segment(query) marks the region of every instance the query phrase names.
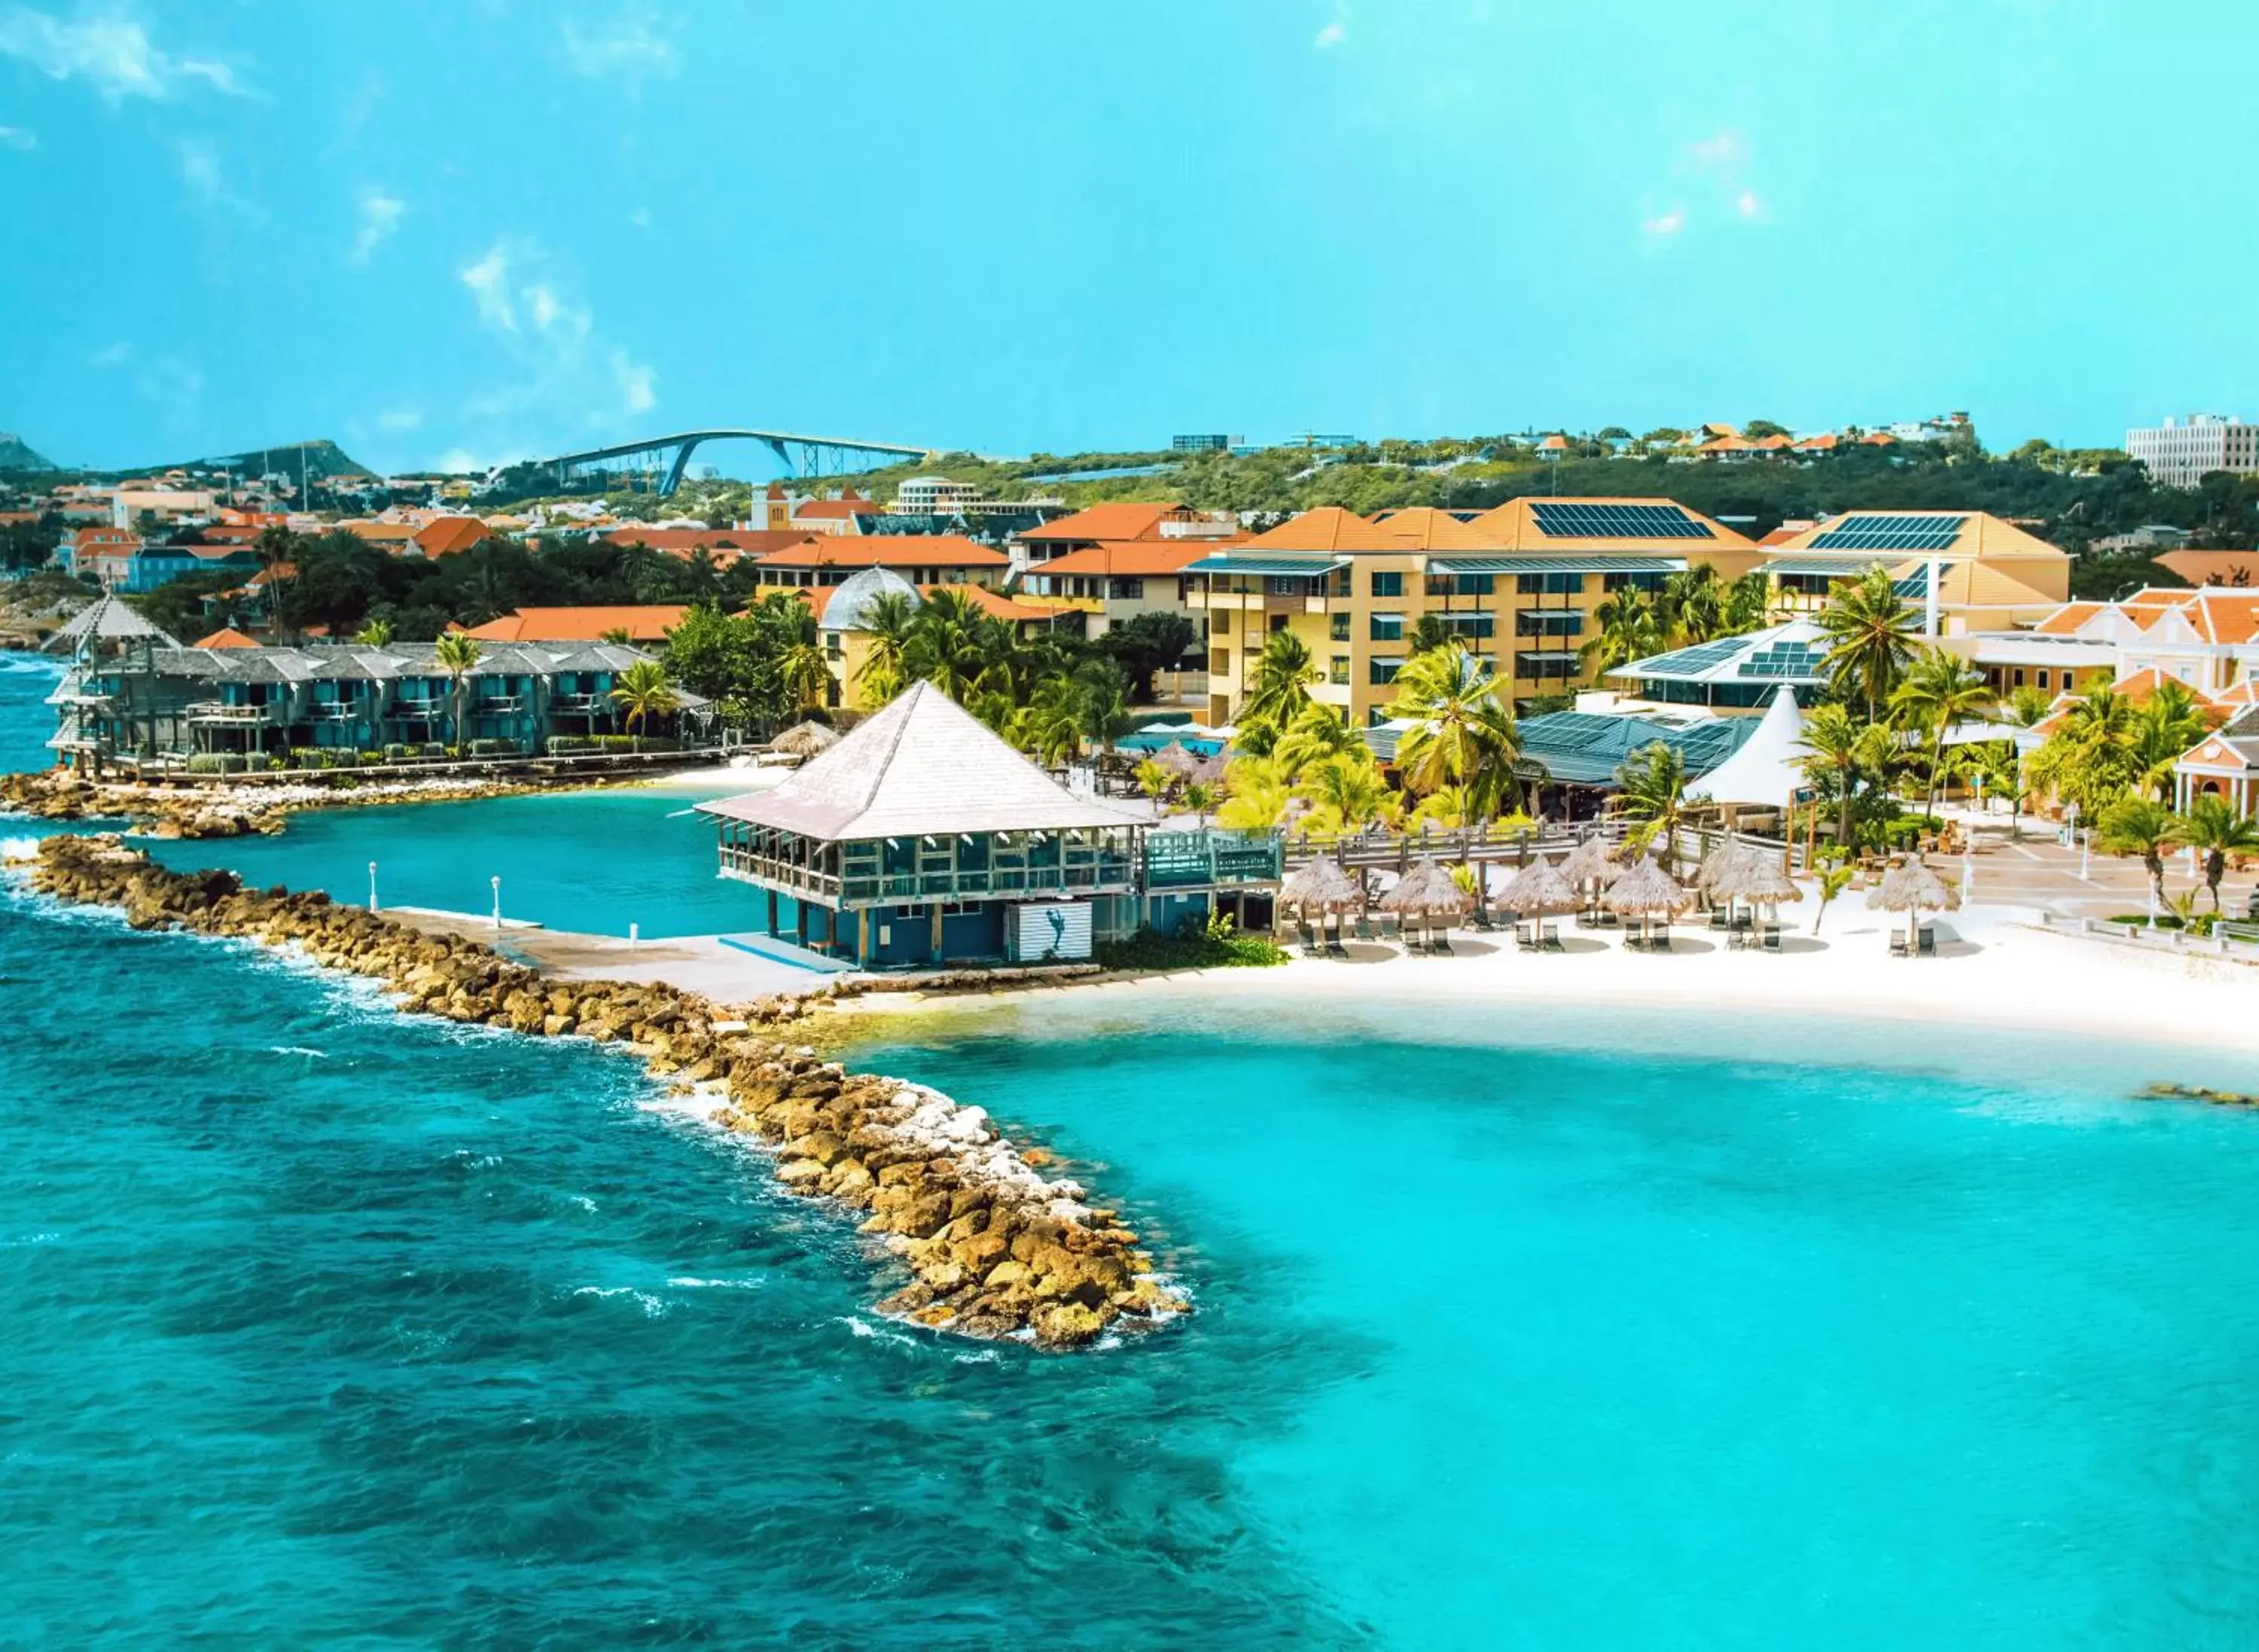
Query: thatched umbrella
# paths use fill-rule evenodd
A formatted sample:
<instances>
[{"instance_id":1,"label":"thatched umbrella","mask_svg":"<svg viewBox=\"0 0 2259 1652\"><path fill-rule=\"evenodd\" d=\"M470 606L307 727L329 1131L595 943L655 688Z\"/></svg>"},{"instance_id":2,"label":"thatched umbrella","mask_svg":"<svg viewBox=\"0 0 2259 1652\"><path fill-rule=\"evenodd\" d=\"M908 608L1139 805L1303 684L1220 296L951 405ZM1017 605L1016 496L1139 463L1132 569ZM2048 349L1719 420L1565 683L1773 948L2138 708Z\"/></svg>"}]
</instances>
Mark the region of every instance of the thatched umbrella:
<instances>
[{"instance_id":1,"label":"thatched umbrella","mask_svg":"<svg viewBox=\"0 0 2259 1652\"><path fill-rule=\"evenodd\" d=\"M1714 900L1722 899L1720 886L1735 877L1753 857L1753 852L1735 837L1722 835L1701 863L1696 879L1697 887Z\"/></svg>"},{"instance_id":2,"label":"thatched umbrella","mask_svg":"<svg viewBox=\"0 0 2259 1652\"><path fill-rule=\"evenodd\" d=\"M1635 916L1641 920L1643 939L1652 937L1652 919L1661 915L1667 929L1670 918L1692 904L1694 896L1652 859L1643 855L1626 869L1607 891L1604 900L1610 908L1628 916Z\"/></svg>"},{"instance_id":3,"label":"thatched umbrella","mask_svg":"<svg viewBox=\"0 0 2259 1652\"><path fill-rule=\"evenodd\" d=\"M1169 744L1152 753L1150 760L1184 780L1193 780L1203 767L1202 759L1178 741L1172 741Z\"/></svg>"},{"instance_id":4,"label":"thatched umbrella","mask_svg":"<svg viewBox=\"0 0 2259 1652\"><path fill-rule=\"evenodd\" d=\"M837 743L841 737L837 731L825 725L812 722L802 722L778 734L771 743L773 750L804 760L817 756Z\"/></svg>"},{"instance_id":5,"label":"thatched umbrella","mask_svg":"<svg viewBox=\"0 0 2259 1652\"><path fill-rule=\"evenodd\" d=\"M1745 852L1724 870L1711 889L1712 897L1730 902L1738 900L1750 906L1778 907L1780 902L1799 899L1801 888L1777 858L1744 846Z\"/></svg>"},{"instance_id":6,"label":"thatched umbrella","mask_svg":"<svg viewBox=\"0 0 2259 1652\"><path fill-rule=\"evenodd\" d=\"M1229 761L1227 749L1220 747L1217 751L1205 759L1197 759L1194 768L1187 772L1187 780L1190 782L1213 786L1223 783Z\"/></svg>"},{"instance_id":7,"label":"thatched umbrella","mask_svg":"<svg viewBox=\"0 0 2259 1652\"><path fill-rule=\"evenodd\" d=\"M1954 904L1953 894L1918 856L1904 858L1890 869L1867 895L1868 908L1892 913L1906 912L1909 918L1908 943L1910 951L1917 946L1921 911L1947 909Z\"/></svg>"},{"instance_id":8,"label":"thatched umbrella","mask_svg":"<svg viewBox=\"0 0 2259 1652\"><path fill-rule=\"evenodd\" d=\"M1443 918L1446 930L1452 920L1464 915L1473 907L1473 894L1460 888L1447 869L1430 858L1417 861L1400 876L1393 887L1379 902L1380 909L1407 918L1416 916L1422 918L1427 943L1431 950L1436 943L1434 920Z\"/></svg>"},{"instance_id":9,"label":"thatched umbrella","mask_svg":"<svg viewBox=\"0 0 2259 1652\"><path fill-rule=\"evenodd\" d=\"M1280 908L1291 907L1306 921L1312 912L1335 916L1333 943L1338 944L1340 937L1339 914L1363 904L1363 892L1358 881L1350 877L1336 860L1320 855L1305 863L1284 880L1276 899Z\"/></svg>"},{"instance_id":10,"label":"thatched umbrella","mask_svg":"<svg viewBox=\"0 0 2259 1652\"><path fill-rule=\"evenodd\" d=\"M1558 868L1561 876L1577 890L1582 891L1589 887L1591 894L1589 910L1597 915L1602 893L1624 870L1621 865L1610 858L1609 846L1606 839L1595 833L1578 842Z\"/></svg>"},{"instance_id":11,"label":"thatched umbrella","mask_svg":"<svg viewBox=\"0 0 2259 1652\"><path fill-rule=\"evenodd\" d=\"M1567 863L1557 868L1539 857L1514 877L1499 896L1498 905L1518 921L1531 923L1534 941L1541 919L1577 911L1583 901L1578 887L1567 874Z\"/></svg>"}]
</instances>

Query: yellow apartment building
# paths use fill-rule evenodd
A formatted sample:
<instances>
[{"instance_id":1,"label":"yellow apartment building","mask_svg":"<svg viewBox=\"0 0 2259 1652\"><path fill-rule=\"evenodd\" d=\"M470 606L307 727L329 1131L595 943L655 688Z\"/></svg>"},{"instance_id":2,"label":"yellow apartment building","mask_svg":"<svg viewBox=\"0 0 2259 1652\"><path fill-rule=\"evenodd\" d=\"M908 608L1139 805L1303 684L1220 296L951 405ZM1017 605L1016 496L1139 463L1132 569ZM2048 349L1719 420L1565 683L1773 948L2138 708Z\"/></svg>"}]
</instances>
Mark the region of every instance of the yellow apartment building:
<instances>
[{"instance_id":1,"label":"yellow apartment building","mask_svg":"<svg viewBox=\"0 0 2259 1652\"><path fill-rule=\"evenodd\" d=\"M1888 568L1901 595L1921 614L1923 635L1942 638L2029 627L2050 616L2068 600L2070 558L2060 549L1988 513L1963 511L1856 511L1823 522L1764 552L1778 617L1805 616L1822 607L1833 585L1878 566Z\"/></svg>"},{"instance_id":2,"label":"yellow apartment building","mask_svg":"<svg viewBox=\"0 0 2259 1652\"><path fill-rule=\"evenodd\" d=\"M1711 520L1664 500L1521 498L1475 516L1425 509L1382 513L1372 520L1331 507L1309 511L1244 543L1214 550L1186 566L1187 611L1207 616L1209 659L1208 723L1219 726L1237 714L1270 631L1291 630L1303 639L1322 674L1312 694L1362 727L1379 721L1409 652L1407 637L1424 615L1437 614L1497 674L1505 694L1517 703L1591 684L1580 652L1595 630L1592 613L1608 595L1627 588L1658 590L1671 573L1707 564L1729 580L1757 566L1762 555L1752 541Z\"/></svg>"}]
</instances>

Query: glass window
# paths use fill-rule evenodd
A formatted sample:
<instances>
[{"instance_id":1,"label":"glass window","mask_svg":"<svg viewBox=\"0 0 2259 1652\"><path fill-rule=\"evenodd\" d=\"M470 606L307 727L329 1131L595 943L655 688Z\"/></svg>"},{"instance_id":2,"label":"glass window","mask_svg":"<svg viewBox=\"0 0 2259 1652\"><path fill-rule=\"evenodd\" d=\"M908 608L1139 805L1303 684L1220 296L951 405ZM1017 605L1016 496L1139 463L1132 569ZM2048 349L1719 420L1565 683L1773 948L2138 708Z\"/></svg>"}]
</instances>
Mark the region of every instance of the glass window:
<instances>
[{"instance_id":1,"label":"glass window","mask_svg":"<svg viewBox=\"0 0 2259 1652\"><path fill-rule=\"evenodd\" d=\"M1585 574L1573 573L1523 573L1517 576L1517 590L1523 595L1581 595L1585 587Z\"/></svg>"},{"instance_id":2,"label":"glass window","mask_svg":"<svg viewBox=\"0 0 2259 1652\"><path fill-rule=\"evenodd\" d=\"M1348 642L1350 638L1351 616L1346 612L1338 612L1332 615L1329 621L1329 639L1336 642Z\"/></svg>"},{"instance_id":3,"label":"glass window","mask_svg":"<svg viewBox=\"0 0 2259 1652\"><path fill-rule=\"evenodd\" d=\"M1350 657L1343 654L1336 654L1330 658L1329 675L1330 682L1336 685L1347 685L1350 680Z\"/></svg>"},{"instance_id":4,"label":"glass window","mask_svg":"<svg viewBox=\"0 0 2259 1652\"><path fill-rule=\"evenodd\" d=\"M1347 597L1352 595L1350 569L1347 565L1335 568L1330 580L1329 587L1330 595L1340 597Z\"/></svg>"},{"instance_id":5,"label":"glass window","mask_svg":"<svg viewBox=\"0 0 2259 1652\"><path fill-rule=\"evenodd\" d=\"M1400 641L1404 633L1405 616L1400 613L1386 613L1374 612L1369 617L1369 639L1379 642Z\"/></svg>"},{"instance_id":6,"label":"glass window","mask_svg":"<svg viewBox=\"0 0 2259 1652\"><path fill-rule=\"evenodd\" d=\"M1231 615L1229 609L1219 609L1212 612L1210 617L1210 630L1213 635L1222 636L1229 634L1231 628Z\"/></svg>"},{"instance_id":7,"label":"glass window","mask_svg":"<svg viewBox=\"0 0 2259 1652\"><path fill-rule=\"evenodd\" d=\"M1369 680L1372 685L1383 686L1393 683L1405 663L1401 659L1376 657L1369 661Z\"/></svg>"},{"instance_id":8,"label":"glass window","mask_svg":"<svg viewBox=\"0 0 2259 1652\"><path fill-rule=\"evenodd\" d=\"M1375 571L1370 575L1370 595L1376 598L1400 598L1403 594L1403 574L1400 572Z\"/></svg>"}]
</instances>

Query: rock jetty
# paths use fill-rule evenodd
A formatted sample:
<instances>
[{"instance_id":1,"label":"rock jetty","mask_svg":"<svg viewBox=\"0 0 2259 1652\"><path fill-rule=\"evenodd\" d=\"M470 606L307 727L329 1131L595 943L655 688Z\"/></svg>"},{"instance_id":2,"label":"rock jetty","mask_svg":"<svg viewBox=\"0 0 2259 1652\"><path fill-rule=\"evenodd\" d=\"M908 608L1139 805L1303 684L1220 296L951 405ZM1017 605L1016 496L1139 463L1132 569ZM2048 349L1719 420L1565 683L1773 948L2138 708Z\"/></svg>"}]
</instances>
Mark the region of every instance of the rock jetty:
<instances>
[{"instance_id":1,"label":"rock jetty","mask_svg":"<svg viewBox=\"0 0 2259 1652\"><path fill-rule=\"evenodd\" d=\"M166 784L123 780L99 780L60 768L39 772L0 773L0 809L61 821L122 819L136 823L150 836L170 838L220 838L282 832L289 814L298 809L474 799L551 789L540 785L462 778L402 779L342 773L331 777L249 786Z\"/></svg>"},{"instance_id":2,"label":"rock jetty","mask_svg":"<svg viewBox=\"0 0 2259 1652\"><path fill-rule=\"evenodd\" d=\"M118 908L132 926L248 938L381 983L402 1009L539 1036L581 1036L623 1044L686 1092L712 1101L711 1121L766 1144L783 1188L864 1214L859 1228L908 1267L911 1280L877 1304L880 1313L969 1337L1025 1339L1051 1349L1085 1346L1112 1329L1152 1328L1189 1307L1160 1279L1135 1234L1072 1179L1043 1174L1049 1155L1014 1145L983 1111L894 1078L850 1072L790 1038L808 1004L784 997L733 1009L664 985L552 980L474 941L430 933L314 893L247 890L226 870L170 872L114 835L44 838L30 870L32 887L63 901Z\"/></svg>"},{"instance_id":3,"label":"rock jetty","mask_svg":"<svg viewBox=\"0 0 2259 1652\"><path fill-rule=\"evenodd\" d=\"M2139 1093L2141 1099L2191 1100L2218 1106L2241 1107L2259 1107L2259 1096L2220 1090L2208 1087L2166 1082L2152 1082Z\"/></svg>"}]
</instances>

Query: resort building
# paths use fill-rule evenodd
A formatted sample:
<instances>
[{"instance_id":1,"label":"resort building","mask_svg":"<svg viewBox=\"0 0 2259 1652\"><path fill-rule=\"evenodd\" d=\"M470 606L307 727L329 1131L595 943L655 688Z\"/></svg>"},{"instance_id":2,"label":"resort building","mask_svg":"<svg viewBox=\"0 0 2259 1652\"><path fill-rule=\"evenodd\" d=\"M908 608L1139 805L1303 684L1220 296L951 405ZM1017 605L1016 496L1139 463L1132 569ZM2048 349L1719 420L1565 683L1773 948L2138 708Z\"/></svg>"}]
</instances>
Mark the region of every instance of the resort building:
<instances>
[{"instance_id":1,"label":"resort building","mask_svg":"<svg viewBox=\"0 0 2259 1652\"><path fill-rule=\"evenodd\" d=\"M756 567L758 583L764 587L828 587L842 584L852 574L866 568L884 567L894 572L914 585L1002 584L1010 565L1005 553L959 535L821 535L760 556Z\"/></svg>"},{"instance_id":2,"label":"resort building","mask_svg":"<svg viewBox=\"0 0 2259 1652\"><path fill-rule=\"evenodd\" d=\"M1192 609L1187 598L1192 580L1185 570L1216 548L1239 540L1158 539L1108 541L1065 553L1039 564L1021 578L1021 600L1044 608L1087 614L1086 636L1102 637L1116 624L1146 612L1179 615L1191 621L1197 644L1206 643L1207 612Z\"/></svg>"},{"instance_id":3,"label":"resort building","mask_svg":"<svg viewBox=\"0 0 2259 1652\"><path fill-rule=\"evenodd\" d=\"M2129 457L2144 464L2154 484L2181 488L2193 488L2205 474L2217 471L2245 475L2259 470L2259 427L2245 424L2240 417L2196 412L2184 419L2168 417L2161 426L2128 429L2125 450Z\"/></svg>"},{"instance_id":4,"label":"resort building","mask_svg":"<svg viewBox=\"0 0 2259 1652\"><path fill-rule=\"evenodd\" d=\"M1687 646L1614 667L1604 674L1617 688L1616 703L1626 708L1693 705L1724 713L1750 713L1772 704L1784 685L1800 701L1809 702L1827 682L1828 636L1816 623L1799 619L1756 631Z\"/></svg>"},{"instance_id":5,"label":"resort building","mask_svg":"<svg viewBox=\"0 0 2259 1652\"><path fill-rule=\"evenodd\" d=\"M1179 503L1122 502L1097 504L1023 530L1012 536L1011 552L1015 571L1034 568L1059 557L1095 549L1102 545L1181 540L1227 540L1243 538L1237 521L1229 514L1197 511Z\"/></svg>"},{"instance_id":6,"label":"resort building","mask_svg":"<svg viewBox=\"0 0 2259 1652\"><path fill-rule=\"evenodd\" d=\"M2175 764L2175 808L2184 812L2197 796L2224 797L2239 815L2259 814L2259 706L2246 705Z\"/></svg>"},{"instance_id":7,"label":"resort building","mask_svg":"<svg viewBox=\"0 0 2259 1652\"><path fill-rule=\"evenodd\" d=\"M1779 615L1810 614L1824 606L1835 585L1879 566L1888 570L1901 596L1920 611L1923 635L1935 638L2034 624L2057 609L2069 596L2070 558L2062 550L1997 517L1978 511L1855 512L1820 523L1782 544L1764 547L1763 566L1771 582L1773 611Z\"/></svg>"},{"instance_id":8,"label":"resort building","mask_svg":"<svg viewBox=\"0 0 2259 1652\"><path fill-rule=\"evenodd\" d=\"M208 753L266 758L311 748L351 754L470 744L476 755L536 754L623 730L609 692L628 667L652 656L619 645L488 644L460 687L428 644L246 646L239 635L213 637L210 647L185 647L109 598L80 615L48 644L74 649L75 663L49 701L59 715L51 748L78 763L113 757L182 758ZM696 724L709 717L708 702L684 694L681 713Z\"/></svg>"},{"instance_id":9,"label":"resort building","mask_svg":"<svg viewBox=\"0 0 2259 1652\"><path fill-rule=\"evenodd\" d=\"M2153 587L2113 602L2077 602L2063 604L2026 630L1984 633L1955 644L2003 694L2027 685L2054 694L2079 691L2095 681L2118 682L2151 672L2177 680L2201 697L2216 701L2251 679L2259 668L2259 591L2215 586L2191 590Z\"/></svg>"},{"instance_id":10,"label":"resort building","mask_svg":"<svg viewBox=\"0 0 2259 1652\"><path fill-rule=\"evenodd\" d=\"M1312 694L1361 726L1377 722L1409 652L1407 638L1424 616L1436 615L1498 674L1502 689L1519 704L1590 684L1582 646L1595 630L1592 613L1607 595L1626 589L1657 591L1671 573L1707 565L1729 580L1757 565L1758 547L1730 529L1665 500L1520 498L1466 521L1453 513L1427 509L1387 512L1371 521L1332 506L1308 512L1248 541L1215 549L1186 566L1187 609L1208 618L1210 725L1226 723L1244 700L1270 632L1290 630L1302 638L1323 675Z\"/></svg>"},{"instance_id":11,"label":"resort building","mask_svg":"<svg viewBox=\"0 0 2259 1652\"><path fill-rule=\"evenodd\" d=\"M919 681L772 790L698 805L719 826L720 874L766 891L767 935L865 967L929 965L1002 958L1030 962L1089 957L1093 942L1202 916L1219 891L1269 890L1280 874L1278 839L1206 832L1150 832L1143 818L1063 787L928 682Z\"/></svg>"}]
</instances>

